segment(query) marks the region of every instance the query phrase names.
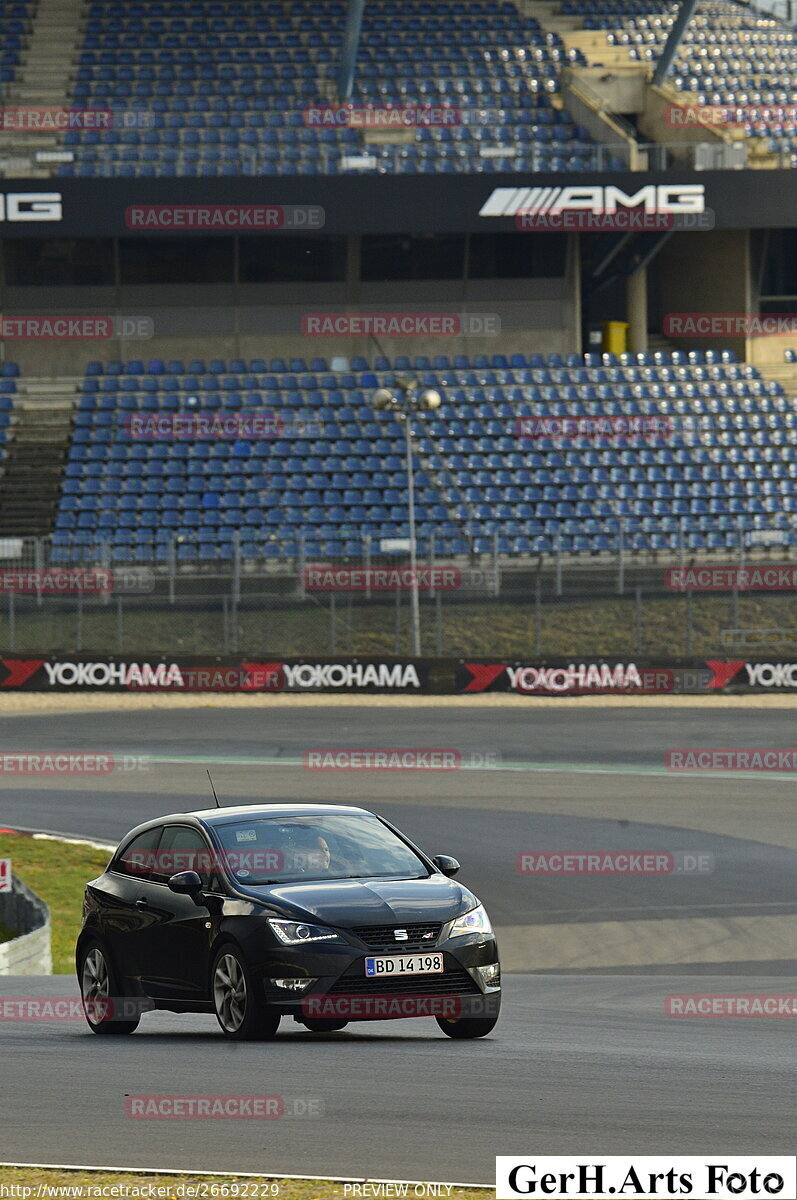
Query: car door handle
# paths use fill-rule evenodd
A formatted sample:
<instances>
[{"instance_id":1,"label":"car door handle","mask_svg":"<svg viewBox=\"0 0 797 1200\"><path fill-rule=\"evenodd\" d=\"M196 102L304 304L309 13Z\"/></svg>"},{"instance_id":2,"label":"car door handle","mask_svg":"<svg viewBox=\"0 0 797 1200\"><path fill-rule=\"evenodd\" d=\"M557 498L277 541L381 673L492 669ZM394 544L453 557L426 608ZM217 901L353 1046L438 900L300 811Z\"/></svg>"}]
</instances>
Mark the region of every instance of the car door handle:
<instances>
[{"instance_id":1,"label":"car door handle","mask_svg":"<svg viewBox=\"0 0 797 1200\"><path fill-rule=\"evenodd\" d=\"M147 899L142 897L135 901L135 906L137 910L142 911L148 909L149 905Z\"/></svg>"}]
</instances>

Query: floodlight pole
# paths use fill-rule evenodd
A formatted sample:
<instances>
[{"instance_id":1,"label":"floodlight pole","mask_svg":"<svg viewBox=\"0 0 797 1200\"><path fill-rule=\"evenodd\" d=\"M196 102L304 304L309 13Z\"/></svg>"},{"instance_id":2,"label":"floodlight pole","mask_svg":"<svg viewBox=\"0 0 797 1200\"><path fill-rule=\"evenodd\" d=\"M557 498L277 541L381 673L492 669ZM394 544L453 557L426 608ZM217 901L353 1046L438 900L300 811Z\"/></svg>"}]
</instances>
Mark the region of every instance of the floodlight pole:
<instances>
[{"instance_id":1,"label":"floodlight pole","mask_svg":"<svg viewBox=\"0 0 797 1200\"><path fill-rule=\"evenodd\" d=\"M417 571L417 558L415 520L414 474L412 456L412 437L411 426L412 410L408 402L408 392L406 387L403 391L407 403L403 415L405 426L405 439L408 485L408 501L411 583L411 606L412 652L414 656L419 657L421 653L419 598Z\"/></svg>"},{"instance_id":2,"label":"floodlight pole","mask_svg":"<svg viewBox=\"0 0 797 1200\"><path fill-rule=\"evenodd\" d=\"M398 376L393 385L395 391L385 387L379 388L374 396L374 408L391 412L404 422L408 496L409 540L411 576L410 586L412 655L418 657L421 653L419 591L417 575L417 553L415 507L415 487L412 452L412 419L415 413L423 409L434 411L442 402L440 394L432 388L425 388L419 392L415 381L406 376Z\"/></svg>"}]
</instances>

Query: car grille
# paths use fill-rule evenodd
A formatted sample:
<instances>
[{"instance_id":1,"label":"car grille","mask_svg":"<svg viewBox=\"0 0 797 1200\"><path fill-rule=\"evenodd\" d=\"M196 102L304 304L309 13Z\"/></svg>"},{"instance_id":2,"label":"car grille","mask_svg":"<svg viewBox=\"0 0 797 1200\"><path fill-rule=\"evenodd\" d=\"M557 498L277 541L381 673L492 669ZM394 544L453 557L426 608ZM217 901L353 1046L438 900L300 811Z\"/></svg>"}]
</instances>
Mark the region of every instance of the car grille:
<instances>
[{"instance_id":1,"label":"car grille","mask_svg":"<svg viewBox=\"0 0 797 1200\"><path fill-rule=\"evenodd\" d=\"M454 969L450 969L441 974L429 974L417 976L399 976L389 979L368 977L361 974L347 974L338 979L328 991L329 995L373 996L400 995L416 995L433 996L446 995L479 994L480 990L468 972L459 967Z\"/></svg>"},{"instance_id":2,"label":"car grille","mask_svg":"<svg viewBox=\"0 0 797 1200\"><path fill-rule=\"evenodd\" d=\"M352 928L350 932L365 942L370 949L377 951L398 951L427 949L436 945L442 927L440 923L427 923L425 924L410 924L361 926ZM396 929L406 930L408 939L397 941L394 935Z\"/></svg>"}]
</instances>

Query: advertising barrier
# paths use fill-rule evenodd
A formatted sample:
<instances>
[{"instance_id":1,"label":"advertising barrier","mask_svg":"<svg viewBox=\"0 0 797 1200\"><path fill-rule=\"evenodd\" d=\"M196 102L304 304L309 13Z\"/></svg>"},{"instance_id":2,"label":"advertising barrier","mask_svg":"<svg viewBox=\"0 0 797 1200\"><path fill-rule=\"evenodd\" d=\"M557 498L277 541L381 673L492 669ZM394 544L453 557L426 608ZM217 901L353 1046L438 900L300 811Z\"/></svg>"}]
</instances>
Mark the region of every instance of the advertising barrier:
<instances>
[{"instance_id":1,"label":"advertising barrier","mask_svg":"<svg viewBox=\"0 0 797 1200\"><path fill-rule=\"evenodd\" d=\"M533 217L542 207L553 210L558 219L548 227L601 229L609 216L613 228L629 227L631 213L651 222L674 217L678 228L699 231L709 223L717 228L789 227L793 216L791 193L779 171L703 171L698 177L686 170L679 172L586 172L576 188L571 173L535 172L442 175L433 174L286 176L265 181L259 173L223 178L102 178L8 179L0 196L0 226L4 237L126 237L168 232L173 236L240 234L278 237L290 233L337 235L396 232L494 232L518 229L518 219Z\"/></svg>"},{"instance_id":2,"label":"advertising barrier","mask_svg":"<svg viewBox=\"0 0 797 1200\"><path fill-rule=\"evenodd\" d=\"M797 661L677 659L563 659L537 658L492 660L483 659L373 657L301 658L260 657L255 659L236 656L156 658L147 660L111 657L63 657L0 658L0 690L73 692L89 690L143 692L361 693L454 695L488 693L513 693L523 696L629 695L797 692Z\"/></svg>"}]
</instances>

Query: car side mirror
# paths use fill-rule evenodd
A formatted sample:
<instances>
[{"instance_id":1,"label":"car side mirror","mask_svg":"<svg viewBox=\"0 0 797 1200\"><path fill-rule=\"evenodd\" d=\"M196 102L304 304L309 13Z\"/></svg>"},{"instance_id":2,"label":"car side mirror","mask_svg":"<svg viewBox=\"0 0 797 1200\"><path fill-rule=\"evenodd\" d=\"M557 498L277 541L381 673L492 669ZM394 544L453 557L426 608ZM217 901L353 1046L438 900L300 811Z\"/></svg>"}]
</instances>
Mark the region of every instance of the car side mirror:
<instances>
[{"instance_id":1,"label":"car side mirror","mask_svg":"<svg viewBox=\"0 0 797 1200\"><path fill-rule=\"evenodd\" d=\"M445 875L450 877L456 875L460 869L460 864L455 858L444 855L435 855L432 860L439 870Z\"/></svg>"},{"instance_id":2,"label":"car side mirror","mask_svg":"<svg viewBox=\"0 0 797 1200\"><path fill-rule=\"evenodd\" d=\"M168 887L174 894L191 896L196 901L203 889L202 881L198 873L194 871L183 871L172 876L168 881Z\"/></svg>"}]
</instances>

